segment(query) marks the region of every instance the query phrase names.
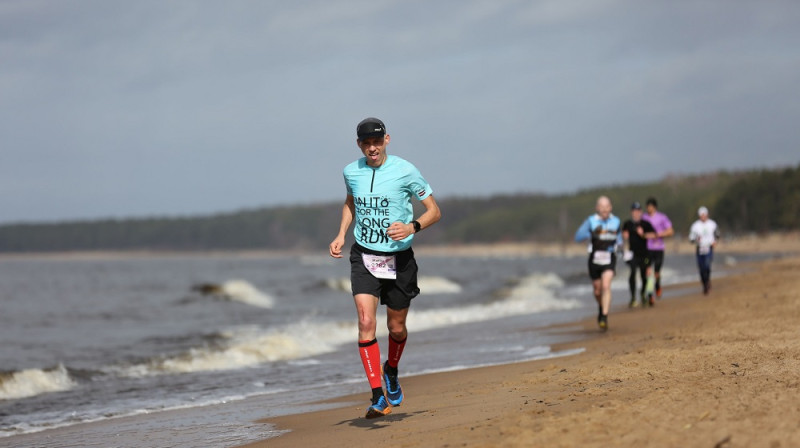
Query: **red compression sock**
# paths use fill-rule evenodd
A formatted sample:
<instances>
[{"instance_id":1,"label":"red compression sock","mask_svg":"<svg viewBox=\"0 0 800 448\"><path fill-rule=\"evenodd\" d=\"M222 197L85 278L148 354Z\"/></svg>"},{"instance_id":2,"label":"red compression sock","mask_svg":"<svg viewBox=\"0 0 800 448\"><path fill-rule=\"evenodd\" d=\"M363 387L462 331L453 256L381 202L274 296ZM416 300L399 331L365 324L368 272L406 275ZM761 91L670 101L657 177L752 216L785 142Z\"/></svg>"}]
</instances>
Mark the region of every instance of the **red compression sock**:
<instances>
[{"instance_id":1,"label":"red compression sock","mask_svg":"<svg viewBox=\"0 0 800 448\"><path fill-rule=\"evenodd\" d=\"M395 341L390 335L388 338L389 346L389 350L387 362L390 367L397 368L398 364L403 352L406 343L407 337L400 341Z\"/></svg>"},{"instance_id":2,"label":"red compression sock","mask_svg":"<svg viewBox=\"0 0 800 448\"><path fill-rule=\"evenodd\" d=\"M380 351L377 339L374 339L370 341L359 341L359 353L371 388L381 388L381 380Z\"/></svg>"}]
</instances>

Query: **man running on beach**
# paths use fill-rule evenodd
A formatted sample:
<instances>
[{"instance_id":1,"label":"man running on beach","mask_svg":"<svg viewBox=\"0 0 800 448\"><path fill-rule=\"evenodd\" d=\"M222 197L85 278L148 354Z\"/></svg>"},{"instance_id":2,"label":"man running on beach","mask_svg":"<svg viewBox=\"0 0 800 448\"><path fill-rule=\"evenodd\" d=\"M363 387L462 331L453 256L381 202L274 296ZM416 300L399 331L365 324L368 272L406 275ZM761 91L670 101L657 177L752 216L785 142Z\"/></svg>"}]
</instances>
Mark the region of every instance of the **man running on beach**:
<instances>
[{"instance_id":1,"label":"man running on beach","mask_svg":"<svg viewBox=\"0 0 800 448\"><path fill-rule=\"evenodd\" d=\"M612 206L610 199L604 195L597 199L596 206L596 213L588 217L581 225L575 233L575 242L590 240L588 267L589 275L592 281L594 295L599 307L598 324L601 330L608 330L608 317L611 301L611 283L615 274L616 258L616 247L622 244L622 232L619 218L611 214Z\"/></svg>"},{"instance_id":2,"label":"man running on beach","mask_svg":"<svg viewBox=\"0 0 800 448\"><path fill-rule=\"evenodd\" d=\"M420 293L417 283L417 266L411 244L415 234L439 221L441 214L431 188L415 166L406 160L386 153L390 137L383 122L375 117L363 119L357 126L357 144L364 156L345 167L343 172L347 193L338 234L329 247L330 256L341 259L347 231L355 220L354 239L350 252L352 290L358 318L358 343L360 357L372 391L371 404L366 413L366 418L375 418L389 414L392 406L399 406L404 398L398 379L398 363L405 347L407 336L406 320L411 300ZM388 337L388 357L381 370L379 345L376 336L376 314L379 301L386 306ZM414 220L411 197L419 199L425 208L425 212ZM381 384L381 376L386 386L386 395Z\"/></svg>"},{"instance_id":3,"label":"man running on beach","mask_svg":"<svg viewBox=\"0 0 800 448\"><path fill-rule=\"evenodd\" d=\"M647 212L643 215L642 219L649 222L652 225L656 232L655 238L649 239L647 241L650 274L654 275L655 279L655 291L656 297L661 298L662 294L660 273L664 261L665 245L663 238L673 236L674 232L671 221L665 214L658 211L658 204L655 198L651 197L646 202L646 208ZM650 305L655 304L651 300Z\"/></svg>"},{"instance_id":4,"label":"man running on beach","mask_svg":"<svg viewBox=\"0 0 800 448\"><path fill-rule=\"evenodd\" d=\"M629 307L633 308L637 306L636 295L636 274L639 273L641 280L641 294L640 292L641 303L644 308L648 303L648 299L645 295L645 291L647 279L648 252L647 247L647 238L655 238L655 231L651 224L647 221L642 220L642 205L638 202L634 202L631 206L631 218L627 220L623 223L623 238L628 241L629 250L625 254L626 261L630 268L629 281L630 298Z\"/></svg>"},{"instance_id":5,"label":"man running on beach","mask_svg":"<svg viewBox=\"0 0 800 448\"><path fill-rule=\"evenodd\" d=\"M690 226L689 241L696 244L696 256L698 268L703 288L703 292L706 296L710 291L711 287L710 275L711 277L711 266L713 259L713 252L719 237L718 227L715 221L709 218L709 213L707 207L701 206L698 210L699 219Z\"/></svg>"}]
</instances>

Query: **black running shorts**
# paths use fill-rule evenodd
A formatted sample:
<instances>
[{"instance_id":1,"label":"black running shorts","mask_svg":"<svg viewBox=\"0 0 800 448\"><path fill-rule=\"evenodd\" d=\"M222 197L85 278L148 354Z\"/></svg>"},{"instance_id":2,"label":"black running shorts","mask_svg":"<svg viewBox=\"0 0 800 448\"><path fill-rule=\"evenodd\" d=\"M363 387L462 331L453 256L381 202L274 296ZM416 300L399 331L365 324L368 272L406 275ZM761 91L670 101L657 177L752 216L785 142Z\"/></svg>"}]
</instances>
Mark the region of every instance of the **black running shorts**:
<instances>
[{"instance_id":1,"label":"black running shorts","mask_svg":"<svg viewBox=\"0 0 800 448\"><path fill-rule=\"evenodd\" d=\"M602 265L594 264L592 261L592 256L589 257L588 262L588 267L589 275L592 280L596 280L601 278L603 272L607 270L611 270L615 272L616 262L616 254L611 253L611 260L610 264Z\"/></svg>"},{"instance_id":2,"label":"black running shorts","mask_svg":"<svg viewBox=\"0 0 800 448\"><path fill-rule=\"evenodd\" d=\"M350 254L351 270L351 283L353 295L362 294L368 294L380 298L380 303L394 310L400 310L409 308L412 299L420 293L417 282L418 267L411 248L400 252L390 253L373 251L354 243L351 248ZM381 255L396 255L396 279L378 279L370 273L364 265L362 253Z\"/></svg>"},{"instance_id":3,"label":"black running shorts","mask_svg":"<svg viewBox=\"0 0 800 448\"><path fill-rule=\"evenodd\" d=\"M652 250L648 252L649 265L654 267L654 272L659 273L663 264L664 258L664 250Z\"/></svg>"}]
</instances>

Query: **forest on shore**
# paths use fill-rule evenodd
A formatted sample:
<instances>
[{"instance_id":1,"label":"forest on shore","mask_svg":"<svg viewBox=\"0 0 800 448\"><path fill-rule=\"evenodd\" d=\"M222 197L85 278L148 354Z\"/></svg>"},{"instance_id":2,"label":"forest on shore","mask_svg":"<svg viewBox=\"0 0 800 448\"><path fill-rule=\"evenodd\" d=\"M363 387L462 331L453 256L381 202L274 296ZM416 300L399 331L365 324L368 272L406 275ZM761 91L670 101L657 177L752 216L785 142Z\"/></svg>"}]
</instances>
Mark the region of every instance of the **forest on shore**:
<instances>
[{"instance_id":1,"label":"forest on shore","mask_svg":"<svg viewBox=\"0 0 800 448\"><path fill-rule=\"evenodd\" d=\"M513 194L484 197L437 198L443 213L441 222L417 235L417 244L439 245L510 242L569 242L581 222L593 211L596 198L604 194L612 200L615 214L626 220L632 201L645 202L648 197L657 197L660 210L669 216L678 236L685 235L696 216L697 208L704 204L725 234L734 235L795 230L800 226L800 165L793 167L732 172L724 171L696 175L670 176L655 182L605 186L581 190L570 194ZM135 250L174 251L241 250L318 250L327 246L337 232L342 208L341 201L311 205L286 207L268 207L193 217L156 217L45 223L20 223L0 225L0 253Z\"/></svg>"}]
</instances>

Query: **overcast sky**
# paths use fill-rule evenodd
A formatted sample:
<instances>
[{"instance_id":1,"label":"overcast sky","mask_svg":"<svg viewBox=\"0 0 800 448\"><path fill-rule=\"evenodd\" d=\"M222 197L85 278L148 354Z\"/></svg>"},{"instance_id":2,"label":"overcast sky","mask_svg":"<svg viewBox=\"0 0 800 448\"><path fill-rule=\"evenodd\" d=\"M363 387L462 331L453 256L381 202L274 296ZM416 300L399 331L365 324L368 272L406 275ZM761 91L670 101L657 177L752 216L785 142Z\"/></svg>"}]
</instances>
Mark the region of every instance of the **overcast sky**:
<instances>
[{"instance_id":1,"label":"overcast sky","mask_svg":"<svg viewBox=\"0 0 800 448\"><path fill-rule=\"evenodd\" d=\"M298 0L292 1L0 0L0 223L104 218L203 215L264 206L306 204L344 200L341 168L361 155L355 144L355 125L367 115L383 118L392 137L389 152L415 162L439 198L525 192L566 193L587 187L660 179L667 175L797 165L800 161L800 11L799 1L481 0Z\"/></svg>"}]
</instances>

